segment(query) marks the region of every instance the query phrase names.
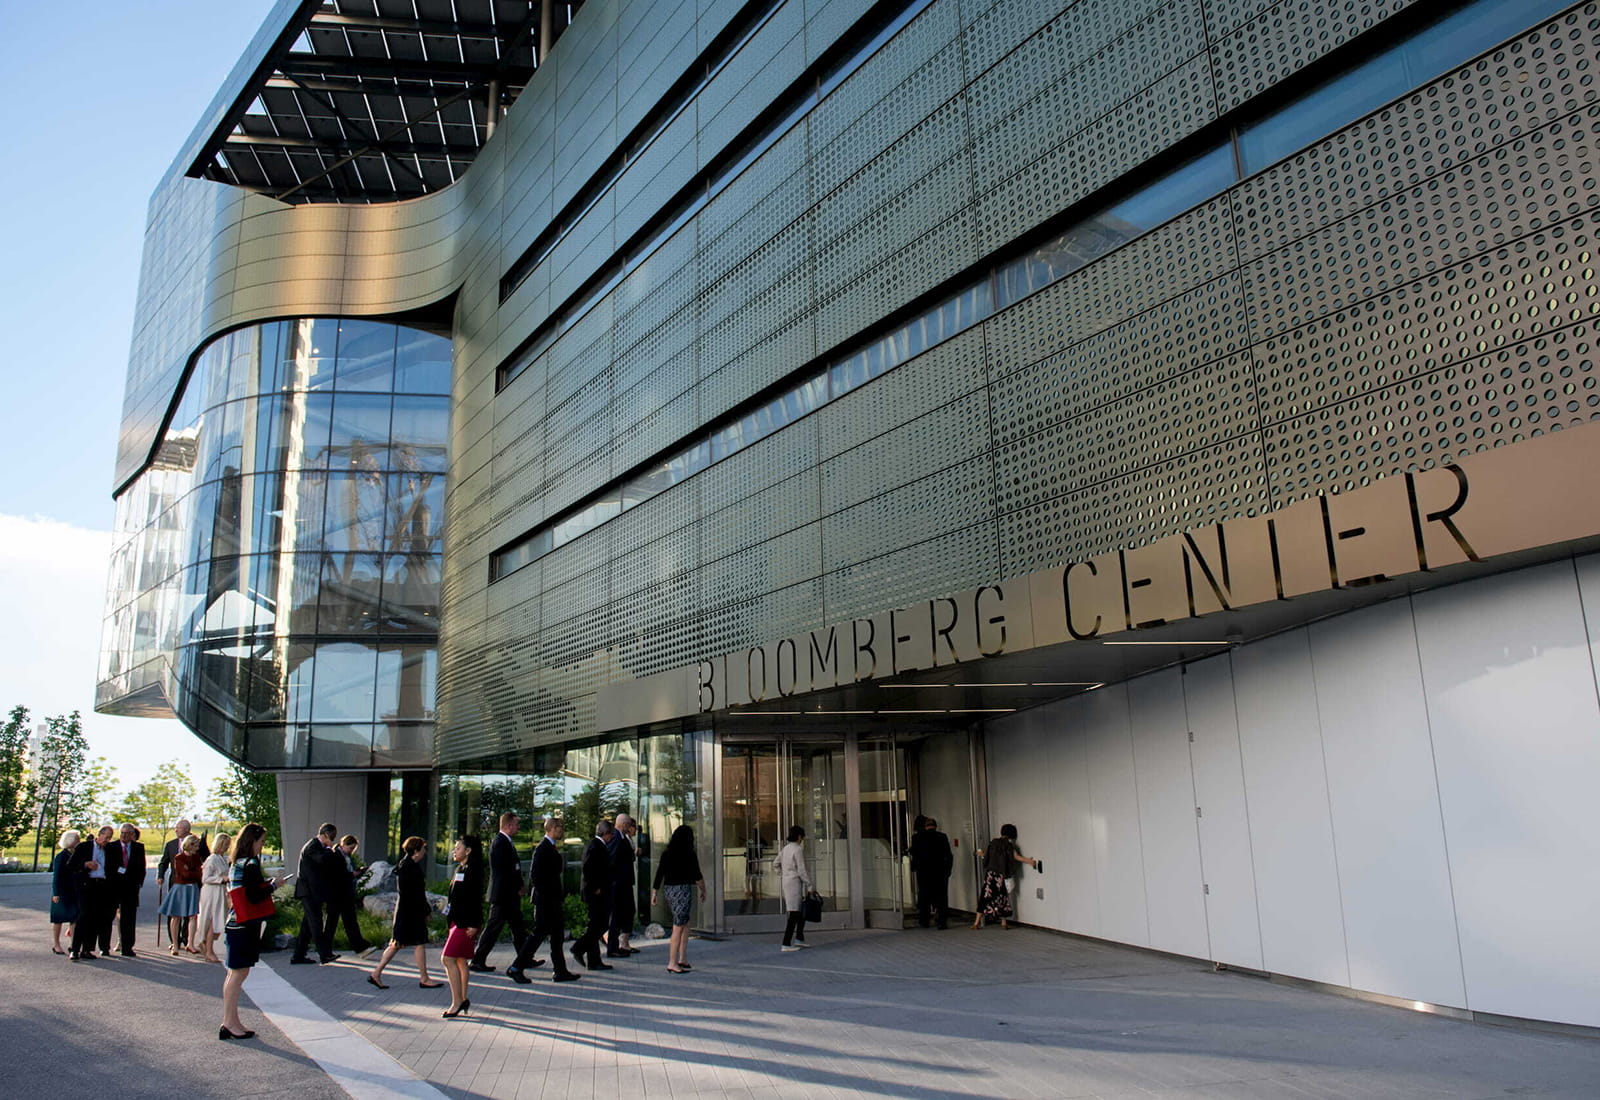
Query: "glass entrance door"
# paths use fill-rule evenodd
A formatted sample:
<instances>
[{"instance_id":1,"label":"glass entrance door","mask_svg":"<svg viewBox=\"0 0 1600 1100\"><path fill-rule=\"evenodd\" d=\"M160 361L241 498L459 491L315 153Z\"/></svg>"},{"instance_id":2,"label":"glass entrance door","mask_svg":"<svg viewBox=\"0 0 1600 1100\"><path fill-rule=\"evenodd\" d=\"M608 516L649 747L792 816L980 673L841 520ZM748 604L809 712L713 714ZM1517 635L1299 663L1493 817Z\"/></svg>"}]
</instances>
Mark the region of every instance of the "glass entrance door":
<instances>
[{"instance_id":1,"label":"glass entrance door","mask_svg":"<svg viewBox=\"0 0 1600 1100\"><path fill-rule=\"evenodd\" d=\"M907 762L905 750L891 737L859 742L860 796L863 878L863 901L868 926L901 928L913 895L909 879L907 801Z\"/></svg>"},{"instance_id":2,"label":"glass entrance door","mask_svg":"<svg viewBox=\"0 0 1600 1100\"><path fill-rule=\"evenodd\" d=\"M843 739L768 738L759 740L724 740L720 754L718 839L722 927L737 932L781 930L786 920L779 879L773 863L792 824L805 828L807 867L815 889L823 897L824 919L821 928L846 926L851 909L849 816L846 789L846 753Z\"/></svg>"}]
</instances>

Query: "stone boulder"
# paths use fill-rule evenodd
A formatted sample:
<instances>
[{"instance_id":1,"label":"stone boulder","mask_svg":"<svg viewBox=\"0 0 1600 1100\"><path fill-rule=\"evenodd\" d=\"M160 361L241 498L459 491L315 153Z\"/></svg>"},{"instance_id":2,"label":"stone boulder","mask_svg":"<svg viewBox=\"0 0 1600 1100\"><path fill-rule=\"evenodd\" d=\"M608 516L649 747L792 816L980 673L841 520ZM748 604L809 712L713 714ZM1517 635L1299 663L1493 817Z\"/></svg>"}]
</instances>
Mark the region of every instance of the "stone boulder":
<instances>
[{"instance_id":1,"label":"stone boulder","mask_svg":"<svg viewBox=\"0 0 1600 1100\"><path fill-rule=\"evenodd\" d=\"M387 920L392 920L399 897L397 892L368 894L361 901L366 911ZM425 895L432 911L436 915L442 915L448 900L446 896L430 892Z\"/></svg>"},{"instance_id":2,"label":"stone boulder","mask_svg":"<svg viewBox=\"0 0 1600 1100\"><path fill-rule=\"evenodd\" d=\"M370 890L375 894L391 894L396 892L395 869L392 864L380 860L369 864L363 877L357 881L358 888Z\"/></svg>"}]
</instances>

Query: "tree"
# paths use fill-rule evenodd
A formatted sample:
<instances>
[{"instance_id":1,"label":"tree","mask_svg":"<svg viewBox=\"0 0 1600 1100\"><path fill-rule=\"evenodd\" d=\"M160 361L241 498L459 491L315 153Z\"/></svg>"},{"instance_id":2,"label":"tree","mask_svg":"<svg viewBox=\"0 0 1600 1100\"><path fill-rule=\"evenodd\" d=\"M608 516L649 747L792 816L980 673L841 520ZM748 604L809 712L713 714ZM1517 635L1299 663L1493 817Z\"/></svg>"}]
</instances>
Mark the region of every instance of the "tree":
<instances>
[{"instance_id":1,"label":"tree","mask_svg":"<svg viewBox=\"0 0 1600 1100\"><path fill-rule=\"evenodd\" d=\"M164 844L173 825L178 819L191 813L195 798L195 788L182 766L173 760L161 765L153 778L137 786L124 797L121 815L142 826L156 829L160 835L160 843Z\"/></svg>"},{"instance_id":2,"label":"tree","mask_svg":"<svg viewBox=\"0 0 1600 1100\"><path fill-rule=\"evenodd\" d=\"M266 831L266 848L281 852L283 844L279 816L276 778L273 773L253 771L235 763L228 774L216 780L208 799L207 812L219 819L225 818L243 824L253 822L261 824Z\"/></svg>"},{"instance_id":3,"label":"tree","mask_svg":"<svg viewBox=\"0 0 1600 1100\"><path fill-rule=\"evenodd\" d=\"M34 793L35 783L28 770L29 711L25 707L15 706L0 732L0 850L12 846L31 825L36 798Z\"/></svg>"},{"instance_id":4,"label":"tree","mask_svg":"<svg viewBox=\"0 0 1600 1100\"><path fill-rule=\"evenodd\" d=\"M39 827L42 834L53 834L69 826L94 830L110 816L110 798L116 783L116 772L102 757L90 758L88 742L82 731L80 712L74 711L70 715L46 718L46 731L41 744L37 794L40 808Z\"/></svg>"}]
</instances>

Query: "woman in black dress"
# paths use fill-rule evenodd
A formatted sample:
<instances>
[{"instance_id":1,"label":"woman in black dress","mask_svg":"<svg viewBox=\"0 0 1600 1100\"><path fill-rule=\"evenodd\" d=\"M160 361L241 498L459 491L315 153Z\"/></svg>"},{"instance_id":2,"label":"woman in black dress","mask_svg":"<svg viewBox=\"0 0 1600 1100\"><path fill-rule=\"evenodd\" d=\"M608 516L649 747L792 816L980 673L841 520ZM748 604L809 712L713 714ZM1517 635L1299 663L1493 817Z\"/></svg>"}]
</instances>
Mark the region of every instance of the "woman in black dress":
<instances>
[{"instance_id":1,"label":"woman in black dress","mask_svg":"<svg viewBox=\"0 0 1600 1100\"><path fill-rule=\"evenodd\" d=\"M404 856L396 870L398 895L393 924L392 937L367 981L381 990L388 988L381 980L384 969L401 947L414 946L420 988L439 988L443 983L430 980L426 959L426 947L429 937L428 923L432 911L426 895L425 876L422 867L427 843L420 837L413 836L405 839L402 845Z\"/></svg>"},{"instance_id":2,"label":"woman in black dress","mask_svg":"<svg viewBox=\"0 0 1600 1100\"><path fill-rule=\"evenodd\" d=\"M986 918L1000 920L1002 929L1008 929L1013 910L1009 892L1009 880L1015 875L1018 862L1027 863L1038 869L1038 860L1023 855L1017 844L1018 833L1015 825L1007 823L1001 826L1000 836L993 839L986 849L980 849L978 855L983 860L984 874L981 896L973 929L981 929Z\"/></svg>"},{"instance_id":3,"label":"woman in black dress","mask_svg":"<svg viewBox=\"0 0 1600 1100\"><path fill-rule=\"evenodd\" d=\"M78 902L76 885L72 876L67 870L67 865L74 850L80 842L80 832L70 829L64 832L60 839L60 849L52 862L52 891L50 913L53 936L53 954L65 956L68 952L61 947L62 930L64 925L70 943L73 925L78 916Z\"/></svg>"},{"instance_id":4,"label":"woman in black dress","mask_svg":"<svg viewBox=\"0 0 1600 1100\"><path fill-rule=\"evenodd\" d=\"M691 970L686 955L693 894L698 888L699 900L704 904L706 890L695 847L692 828L681 824L672 834L666 847L658 861L651 898L652 906L656 905L663 887L673 923L670 937L668 971L672 973L684 973Z\"/></svg>"},{"instance_id":5,"label":"woman in black dress","mask_svg":"<svg viewBox=\"0 0 1600 1100\"><path fill-rule=\"evenodd\" d=\"M476 953L477 937L482 927L485 878L481 841L473 834L458 839L451 855L457 866L449 893L448 918L450 929L442 954L442 961L452 992L451 1008L442 1014L447 1018L453 1018L468 1010L471 1002L467 995L469 979L469 963Z\"/></svg>"}]
</instances>

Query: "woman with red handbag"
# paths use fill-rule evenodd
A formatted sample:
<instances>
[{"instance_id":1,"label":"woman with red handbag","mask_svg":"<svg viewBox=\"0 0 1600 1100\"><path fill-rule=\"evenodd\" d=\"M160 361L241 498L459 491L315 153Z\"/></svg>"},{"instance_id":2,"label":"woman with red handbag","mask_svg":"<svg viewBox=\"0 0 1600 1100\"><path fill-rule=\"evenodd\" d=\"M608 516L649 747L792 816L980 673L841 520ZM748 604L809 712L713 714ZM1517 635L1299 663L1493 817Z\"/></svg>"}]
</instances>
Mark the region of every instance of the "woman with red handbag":
<instances>
[{"instance_id":1,"label":"woman with red handbag","mask_svg":"<svg viewBox=\"0 0 1600 1100\"><path fill-rule=\"evenodd\" d=\"M452 998L450 1009L443 1013L444 1018L454 1018L469 1010L471 1002L468 997L469 963L476 951L478 934L483 924L485 877L481 841L476 835L466 835L457 840L450 857L458 864L449 893L447 911L450 928L443 950L443 965L451 988Z\"/></svg>"},{"instance_id":2,"label":"woman with red handbag","mask_svg":"<svg viewBox=\"0 0 1600 1100\"><path fill-rule=\"evenodd\" d=\"M259 957L263 921L276 911L271 895L286 879L279 877L267 881L261 868L260 857L265 838L265 828L257 823L249 823L241 830L234 849L235 859L230 872L229 915L225 930L227 974L223 986L223 1017L218 1037L222 1040L251 1038L256 1032L245 1029L239 1016L239 1001L243 984Z\"/></svg>"}]
</instances>

